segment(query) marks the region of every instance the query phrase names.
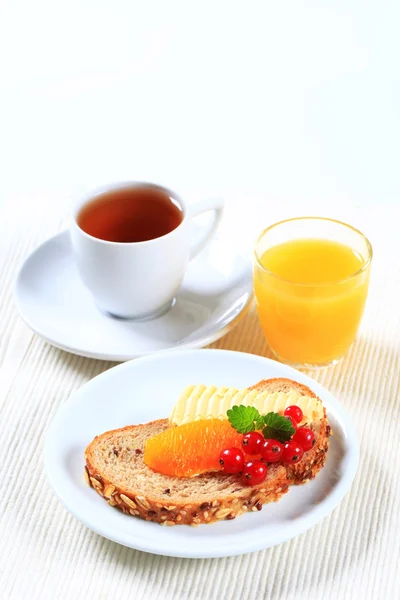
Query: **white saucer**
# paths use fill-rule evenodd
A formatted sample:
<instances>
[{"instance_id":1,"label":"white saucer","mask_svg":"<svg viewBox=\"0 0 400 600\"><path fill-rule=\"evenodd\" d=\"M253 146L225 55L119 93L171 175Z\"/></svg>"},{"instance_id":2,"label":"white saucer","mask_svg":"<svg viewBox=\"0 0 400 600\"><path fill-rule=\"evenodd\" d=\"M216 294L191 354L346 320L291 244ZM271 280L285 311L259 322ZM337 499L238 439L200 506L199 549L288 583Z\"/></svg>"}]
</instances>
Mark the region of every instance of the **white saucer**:
<instances>
[{"instance_id":1,"label":"white saucer","mask_svg":"<svg viewBox=\"0 0 400 600\"><path fill-rule=\"evenodd\" d=\"M252 278L250 261L239 254L228 243L215 239L189 265L183 284L172 308L165 314L150 321L140 323L120 320L102 314L96 307L90 294L81 282L72 255L69 233L65 231L45 242L30 255L23 265L17 277L15 288L15 298L18 310L26 323L45 340L57 347L70 352L92 358L116 361L122 361L163 350L181 348L199 348L216 340L228 332L247 311L252 298Z\"/></svg>"},{"instance_id":2,"label":"white saucer","mask_svg":"<svg viewBox=\"0 0 400 600\"><path fill-rule=\"evenodd\" d=\"M359 448L356 431L346 411L332 395L318 383L290 367L262 357L238 352L208 349L168 352L142 358L114 367L87 383L62 406L47 431L45 443L45 456L46 470L55 494L70 513L95 532L118 543L141 550L158 554L191 558L219 557L241 554L273 546L301 534L331 512L349 489L357 469ZM85 448L95 436L107 430L167 417L184 387L196 383L243 387L247 387L262 379L273 377L291 378L307 385L323 400L334 434L331 439L326 464L314 480L304 485L293 486L279 502L265 505L262 511L245 514L234 520L201 525L197 529L187 526L165 527L125 515L110 506L92 489L85 484L83 473ZM318 536L309 543L318 543Z\"/></svg>"}]
</instances>

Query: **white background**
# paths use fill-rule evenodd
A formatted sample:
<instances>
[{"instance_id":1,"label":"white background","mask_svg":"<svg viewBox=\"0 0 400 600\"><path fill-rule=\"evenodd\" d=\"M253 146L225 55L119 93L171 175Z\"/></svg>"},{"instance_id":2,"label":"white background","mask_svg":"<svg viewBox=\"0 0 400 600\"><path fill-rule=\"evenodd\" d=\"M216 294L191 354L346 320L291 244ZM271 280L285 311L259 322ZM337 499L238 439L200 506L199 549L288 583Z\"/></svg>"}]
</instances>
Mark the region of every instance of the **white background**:
<instances>
[{"instance_id":1,"label":"white background","mask_svg":"<svg viewBox=\"0 0 400 600\"><path fill-rule=\"evenodd\" d=\"M331 2L186 2L82 1L56 2L2 1L0 12L0 193L5 207L14 202L34 204L35 196L46 197L51 211L85 189L119 179L141 179L159 181L189 195L221 194L232 202L261 195L269 205L297 202L299 215L309 208L321 214L342 215L341 206L397 202L400 195L400 122L399 35L400 11L398 2L341 1ZM242 204L243 218L254 218Z\"/></svg>"}]
</instances>

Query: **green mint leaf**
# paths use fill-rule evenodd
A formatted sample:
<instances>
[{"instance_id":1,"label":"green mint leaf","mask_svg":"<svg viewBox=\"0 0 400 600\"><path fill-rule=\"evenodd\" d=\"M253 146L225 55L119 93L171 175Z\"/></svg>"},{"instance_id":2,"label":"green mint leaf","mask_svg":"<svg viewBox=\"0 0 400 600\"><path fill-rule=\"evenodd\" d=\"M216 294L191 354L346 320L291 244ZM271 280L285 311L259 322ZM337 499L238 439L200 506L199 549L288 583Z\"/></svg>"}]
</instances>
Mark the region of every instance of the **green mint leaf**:
<instances>
[{"instance_id":1,"label":"green mint leaf","mask_svg":"<svg viewBox=\"0 0 400 600\"><path fill-rule=\"evenodd\" d=\"M295 432L291 422L283 416L282 416L277 413L271 412L264 416L264 427L262 431L263 434L266 439L270 438L275 439L282 443L290 440L292 436Z\"/></svg>"},{"instance_id":2,"label":"green mint leaf","mask_svg":"<svg viewBox=\"0 0 400 600\"><path fill-rule=\"evenodd\" d=\"M236 405L227 411L227 415L231 426L235 429L240 433L244 434L256 430L255 421L259 422L260 418L261 418L259 412L255 407L240 405Z\"/></svg>"},{"instance_id":3,"label":"green mint leaf","mask_svg":"<svg viewBox=\"0 0 400 600\"><path fill-rule=\"evenodd\" d=\"M264 426L265 423L264 416L261 416L261 414L257 420L256 419L255 428L257 430L261 430Z\"/></svg>"}]
</instances>

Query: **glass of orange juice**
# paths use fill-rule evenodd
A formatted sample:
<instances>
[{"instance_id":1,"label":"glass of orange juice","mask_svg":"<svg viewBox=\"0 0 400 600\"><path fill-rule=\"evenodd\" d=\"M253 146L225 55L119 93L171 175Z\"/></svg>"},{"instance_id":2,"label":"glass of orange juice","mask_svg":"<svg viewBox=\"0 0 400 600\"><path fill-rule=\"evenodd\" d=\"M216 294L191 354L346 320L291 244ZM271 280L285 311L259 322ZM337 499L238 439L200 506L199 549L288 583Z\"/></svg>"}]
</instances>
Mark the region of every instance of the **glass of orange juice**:
<instances>
[{"instance_id":1,"label":"glass of orange juice","mask_svg":"<svg viewBox=\"0 0 400 600\"><path fill-rule=\"evenodd\" d=\"M372 252L371 244L362 233L349 225L335 220L315 217L305 217L283 221L266 228L256 241L254 255L254 289L258 314L265 337L272 351L280 361L296 366L311 367L329 366L339 361L353 342L362 317L368 290Z\"/></svg>"}]
</instances>

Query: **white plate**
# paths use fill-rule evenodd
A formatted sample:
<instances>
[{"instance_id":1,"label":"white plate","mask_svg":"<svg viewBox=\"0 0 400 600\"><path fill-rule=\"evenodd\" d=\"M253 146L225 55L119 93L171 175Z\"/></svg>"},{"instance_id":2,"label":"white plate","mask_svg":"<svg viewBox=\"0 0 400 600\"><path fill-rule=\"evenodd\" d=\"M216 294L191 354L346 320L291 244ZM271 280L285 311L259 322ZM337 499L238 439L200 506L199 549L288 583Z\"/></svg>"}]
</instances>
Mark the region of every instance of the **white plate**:
<instances>
[{"instance_id":1,"label":"white plate","mask_svg":"<svg viewBox=\"0 0 400 600\"><path fill-rule=\"evenodd\" d=\"M126 363L109 370L87 383L60 409L48 431L45 444L45 460L47 473L54 491L67 510L93 531L115 542L144 551L171 556L196 558L229 556L258 550L279 544L302 533L332 511L348 490L355 475L358 462L358 443L356 431L343 407L327 390L303 374L287 366L259 356L223 350L190 350L157 354ZM197 528L186 526L165 527L125 515L110 506L92 489L86 485L83 477L84 449L97 434L130 424L141 423L168 416L181 390L188 384L199 383L246 387L268 377L288 377L307 384L323 400L335 435L331 439L326 465L312 482L301 486L292 487L279 503L266 504L261 512L245 514L235 520L202 525Z\"/></svg>"},{"instance_id":2,"label":"white plate","mask_svg":"<svg viewBox=\"0 0 400 600\"><path fill-rule=\"evenodd\" d=\"M73 258L68 231L64 232L47 241L34 251L24 263L17 277L14 291L17 307L24 321L38 334L56 347L79 355L107 360L122 361L163 350L181 348L199 348L212 342L224 335L245 315L252 299L252 278L250 261L239 254L228 244L220 240L214 240L190 263L174 305L167 313L153 320L141 323L116 319L101 313L95 305L90 294L81 282Z\"/></svg>"}]
</instances>

